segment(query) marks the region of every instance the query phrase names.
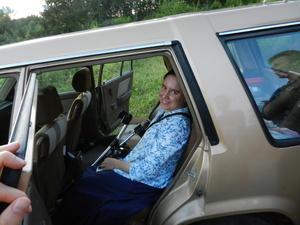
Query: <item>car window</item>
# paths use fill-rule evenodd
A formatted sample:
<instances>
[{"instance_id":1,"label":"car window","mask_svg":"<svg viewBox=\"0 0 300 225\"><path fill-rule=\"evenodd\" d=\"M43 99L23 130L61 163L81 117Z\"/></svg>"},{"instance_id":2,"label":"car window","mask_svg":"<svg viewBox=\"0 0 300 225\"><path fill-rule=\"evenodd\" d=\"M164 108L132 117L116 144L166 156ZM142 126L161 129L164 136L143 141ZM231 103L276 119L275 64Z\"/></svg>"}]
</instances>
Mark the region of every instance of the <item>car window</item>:
<instances>
[{"instance_id":1,"label":"car window","mask_svg":"<svg viewBox=\"0 0 300 225\"><path fill-rule=\"evenodd\" d=\"M44 72L42 73L37 77L39 82L39 88L43 88L49 85L54 86L55 86L59 94L62 93L67 92L74 91L73 87L72 86L72 81L73 75L81 68L69 68L67 69L59 70L48 72Z\"/></svg>"},{"instance_id":2,"label":"car window","mask_svg":"<svg viewBox=\"0 0 300 225\"><path fill-rule=\"evenodd\" d=\"M100 95L99 94L101 115L100 120L103 120L101 124L105 133L109 133L118 127L117 118L121 111L128 111L135 117L142 118L147 118L152 110L158 102L158 93L161 86L162 78L166 71L166 67L162 56L158 56L141 59L128 60L110 63L101 64L99 77L101 81L98 87Z\"/></svg>"},{"instance_id":3,"label":"car window","mask_svg":"<svg viewBox=\"0 0 300 225\"><path fill-rule=\"evenodd\" d=\"M300 49L300 31L294 31L290 32L286 31L281 33L276 32L256 35L248 36L239 35L238 38L228 39L225 43L231 55L235 65L239 72L257 107L259 114L269 133L274 139L279 140L294 139L300 137Z\"/></svg>"},{"instance_id":4,"label":"car window","mask_svg":"<svg viewBox=\"0 0 300 225\"><path fill-rule=\"evenodd\" d=\"M130 113L139 117L147 117L157 103L159 99L158 94L162 84L163 76L166 74L167 70L162 56L153 57L142 59L134 60L133 64L134 70L133 90L133 94L130 100ZM144 107L140 107L141 104Z\"/></svg>"},{"instance_id":5,"label":"car window","mask_svg":"<svg viewBox=\"0 0 300 225\"><path fill-rule=\"evenodd\" d=\"M4 144L8 142L8 137L11 118L13 102L14 98L15 90L16 79L13 77L0 77L0 125L1 123L0 130L0 144Z\"/></svg>"},{"instance_id":6,"label":"car window","mask_svg":"<svg viewBox=\"0 0 300 225\"><path fill-rule=\"evenodd\" d=\"M115 77L119 76L121 71L121 62L117 62L115 63L108 63L104 65L103 64L102 79L102 83L110 80Z\"/></svg>"},{"instance_id":7,"label":"car window","mask_svg":"<svg viewBox=\"0 0 300 225\"><path fill-rule=\"evenodd\" d=\"M4 78L0 77L0 90L2 88L4 83L7 79L8 78Z\"/></svg>"},{"instance_id":8,"label":"car window","mask_svg":"<svg viewBox=\"0 0 300 225\"><path fill-rule=\"evenodd\" d=\"M133 68L132 61L123 61L122 64L124 65L121 65L121 74L123 74L129 71L133 70Z\"/></svg>"},{"instance_id":9,"label":"car window","mask_svg":"<svg viewBox=\"0 0 300 225\"><path fill-rule=\"evenodd\" d=\"M5 87L5 83L9 81L7 80L13 79L15 78L0 77L0 104L4 103L6 101L7 95L7 91Z\"/></svg>"},{"instance_id":10,"label":"car window","mask_svg":"<svg viewBox=\"0 0 300 225\"><path fill-rule=\"evenodd\" d=\"M153 108L157 103L159 98L157 93L159 92L161 85L163 76L167 71L167 69L162 56L154 56L156 57L151 57L129 61L123 61L111 63L107 63L102 65L102 86L106 83L123 74L133 71L133 75L134 77L132 87L132 95L130 99L129 106L129 112L136 117L148 117ZM94 67L95 74L97 74L98 68ZM95 82L98 83L98 78Z\"/></svg>"},{"instance_id":11,"label":"car window","mask_svg":"<svg viewBox=\"0 0 300 225\"><path fill-rule=\"evenodd\" d=\"M110 80L123 74L125 74L132 70L131 63L131 61L124 61L120 62L108 63L102 65L103 69L102 70L102 77L101 75L102 84Z\"/></svg>"}]
</instances>

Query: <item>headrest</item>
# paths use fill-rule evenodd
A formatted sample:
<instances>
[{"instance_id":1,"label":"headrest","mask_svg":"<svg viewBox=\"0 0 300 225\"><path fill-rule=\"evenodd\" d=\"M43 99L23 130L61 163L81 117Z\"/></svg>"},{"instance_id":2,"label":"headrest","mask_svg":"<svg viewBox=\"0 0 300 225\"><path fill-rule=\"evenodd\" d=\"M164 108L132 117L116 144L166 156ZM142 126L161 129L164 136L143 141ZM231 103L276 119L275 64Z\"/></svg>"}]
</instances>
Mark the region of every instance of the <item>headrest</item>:
<instances>
[{"instance_id":1,"label":"headrest","mask_svg":"<svg viewBox=\"0 0 300 225\"><path fill-rule=\"evenodd\" d=\"M63 107L60 99L56 89L54 86L47 86L47 87L40 89L38 95L37 117L36 121L37 125L42 125L47 124L51 122L60 115L63 111Z\"/></svg>"},{"instance_id":2,"label":"headrest","mask_svg":"<svg viewBox=\"0 0 300 225\"><path fill-rule=\"evenodd\" d=\"M89 69L87 68L83 68L75 73L73 77L72 84L73 87L75 91L79 92L83 92L88 91L91 89L91 74Z\"/></svg>"}]
</instances>

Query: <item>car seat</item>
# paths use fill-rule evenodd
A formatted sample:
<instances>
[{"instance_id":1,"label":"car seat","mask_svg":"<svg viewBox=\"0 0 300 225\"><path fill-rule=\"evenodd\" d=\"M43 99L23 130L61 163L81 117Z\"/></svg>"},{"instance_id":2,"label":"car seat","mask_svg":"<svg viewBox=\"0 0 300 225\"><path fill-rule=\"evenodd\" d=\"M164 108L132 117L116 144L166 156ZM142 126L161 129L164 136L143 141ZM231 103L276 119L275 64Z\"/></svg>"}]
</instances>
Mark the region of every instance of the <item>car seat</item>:
<instances>
[{"instance_id":1,"label":"car seat","mask_svg":"<svg viewBox=\"0 0 300 225\"><path fill-rule=\"evenodd\" d=\"M67 136L66 143L67 151L75 155L79 150L77 149L78 147L80 136L82 125L82 119L85 112L90 103L91 99L91 92L89 91L91 88L91 74L89 68L83 68L74 74L72 82L72 85L75 90L76 91L81 93L78 96L73 102L69 110L67 117Z\"/></svg>"},{"instance_id":2,"label":"car seat","mask_svg":"<svg viewBox=\"0 0 300 225\"><path fill-rule=\"evenodd\" d=\"M38 190L44 201L46 206L50 210L54 207L55 201L58 195L62 189L65 183L65 172L64 149L65 139L67 127L67 122L66 117L63 113L63 108L55 87L49 86L39 90L38 97L38 102L36 122L38 130L35 135L34 140L34 150L33 177Z\"/></svg>"}]
</instances>

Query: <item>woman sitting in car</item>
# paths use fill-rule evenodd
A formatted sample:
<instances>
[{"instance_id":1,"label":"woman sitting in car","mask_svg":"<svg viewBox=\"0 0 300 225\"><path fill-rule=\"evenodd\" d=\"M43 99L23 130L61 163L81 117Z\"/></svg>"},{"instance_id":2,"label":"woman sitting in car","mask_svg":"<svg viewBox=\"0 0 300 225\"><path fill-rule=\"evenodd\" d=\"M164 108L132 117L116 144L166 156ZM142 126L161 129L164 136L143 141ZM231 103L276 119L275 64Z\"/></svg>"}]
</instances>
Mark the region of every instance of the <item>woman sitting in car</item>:
<instances>
[{"instance_id":1,"label":"woman sitting in car","mask_svg":"<svg viewBox=\"0 0 300 225\"><path fill-rule=\"evenodd\" d=\"M190 118L188 109L177 79L173 71L166 73L159 95L160 99L160 109L154 118L151 122L149 127L140 141L126 157L120 160L113 158L106 158L100 166L102 172L96 172L96 167L89 167L66 198L64 202L59 216L61 224L109 225L110 224L116 225L125 223L128 218L137 212L154 204L161 194L164 189L169 185L171 181L178 162L187 143L190 132Z\"/></svg>"}]
</instances>

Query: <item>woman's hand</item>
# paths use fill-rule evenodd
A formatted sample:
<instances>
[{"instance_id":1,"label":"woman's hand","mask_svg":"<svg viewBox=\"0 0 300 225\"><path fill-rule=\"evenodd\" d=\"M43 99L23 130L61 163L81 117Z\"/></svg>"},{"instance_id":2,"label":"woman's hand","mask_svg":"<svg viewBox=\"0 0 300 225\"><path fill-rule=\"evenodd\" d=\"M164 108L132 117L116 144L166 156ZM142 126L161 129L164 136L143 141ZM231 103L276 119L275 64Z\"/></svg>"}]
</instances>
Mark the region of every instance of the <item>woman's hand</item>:
<instances>
[{"instance_id":1,"label":"woman's hand","mask_svg":"<svg viewBox=\"0 0 300 225\"><path fill-rule=\"evenodd\" d=\"M108 157L102 162L100 167L101 167L102 170L109 170L118 169L123 171L127 173L129 172L130 163L115 159L116 158L110 158Z\"/></svg>"},{"instance_id":2,"label":"woman's hand","mask_svg":"<svg viewBox=\"0 0 300 225\"><path fill-rule=\"evenodd\" d=\"M19 225L26 214L32 212L31 206L31 202L24 192L19 190L0 183L0 202L10 203L8 207L1 213L0 218L0 224L7 225ZM14 169L20 169L24 167L26 163L25 161L15 156L13 153L17 151L20 147L18 143L11 143L6 145L0 146L0 170L5 166Z\"/></svg>"}]
</instances>

